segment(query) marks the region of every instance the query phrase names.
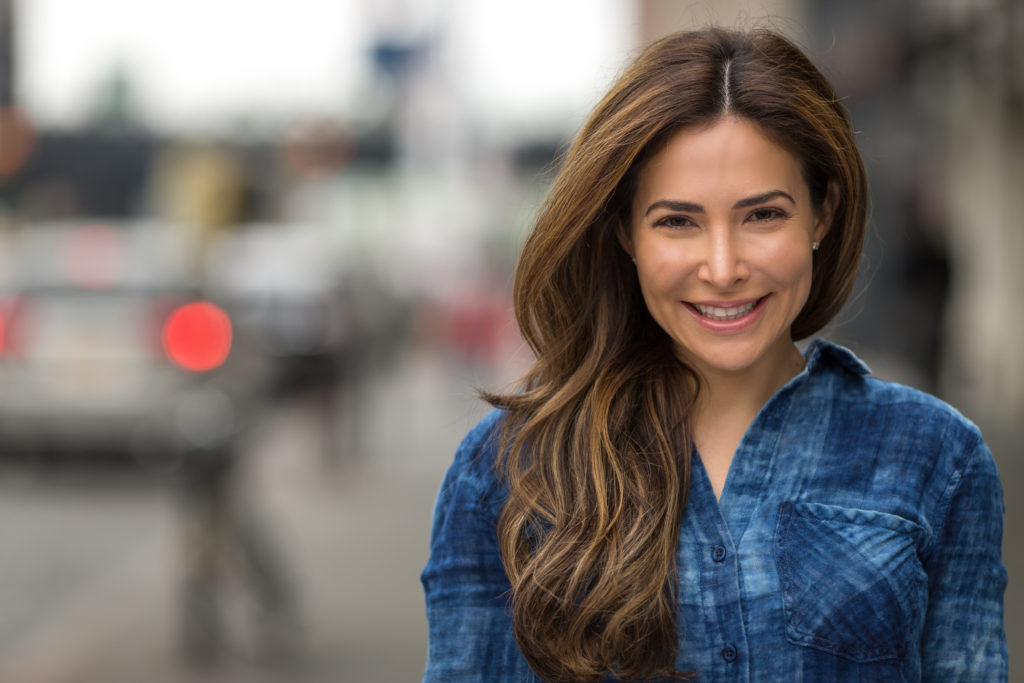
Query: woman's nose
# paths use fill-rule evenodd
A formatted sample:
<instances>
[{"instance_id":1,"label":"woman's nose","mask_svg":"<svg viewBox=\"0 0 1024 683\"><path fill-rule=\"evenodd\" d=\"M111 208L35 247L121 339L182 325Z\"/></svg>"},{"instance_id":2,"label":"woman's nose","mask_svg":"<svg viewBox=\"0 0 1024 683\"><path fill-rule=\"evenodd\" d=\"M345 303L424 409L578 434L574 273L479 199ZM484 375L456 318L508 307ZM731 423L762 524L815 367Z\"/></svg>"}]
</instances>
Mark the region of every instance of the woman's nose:
<instances>
[{"instance_id":1,"label":"woman's nose","mask_svg":"<svg viewBox=\"0 0 1024 683\"><path fill-rule=\"evenodd\" d=\"M746 279L749 273L745 260L741 256L739 245L735 237L730 230L712 230L707 235L704 246L705 251L698 274L700 278L717 289L727 290Z\"/></svg>"}]
</instances>

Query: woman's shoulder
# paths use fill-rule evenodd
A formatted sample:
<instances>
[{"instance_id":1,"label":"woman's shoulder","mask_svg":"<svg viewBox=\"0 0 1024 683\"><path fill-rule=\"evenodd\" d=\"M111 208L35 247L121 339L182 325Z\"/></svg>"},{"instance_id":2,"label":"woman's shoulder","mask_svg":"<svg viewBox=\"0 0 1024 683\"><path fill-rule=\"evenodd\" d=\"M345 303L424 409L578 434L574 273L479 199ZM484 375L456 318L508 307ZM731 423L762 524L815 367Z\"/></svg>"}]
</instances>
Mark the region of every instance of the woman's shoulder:
<instances>
[{"instance_id":1,"label":"woman's shoulder","mask_svg":"<svg viewBox=\"0 0 1024 683\"><path fill-rule=\"evenodd\" d=\"M951 467L963 466L970 453L985 448L980 429L958 409L942 399L920 389L873 375L870 369L848 349L833 343L816 340L808 352L808 364L815 364L815 372L823 380L816 383L808 400L818 400L817 406L830 405L831 424L847 443L878 443L879 448L887 450L906 448L919 455L929 453L931 458L945 456L952 458Z\"/></svg>"},{"instance_id":2,"label":"woman's shoulder","mask_svg":"<svg viewBox=\"0 0 1024 683\"><path fill-rule=\"evenodd\" d=\"M953 430L969 441L978 441L981 437L979 428L954 406L939 397L915 387L874 375L868 366L851 351L840 345L822 340L815 340L808 353L810 361L819 366L830 366L842 375L842 381L835 385L835 398L841 403L860 406L861 412L865 409L885 413L890 423L912 424L918 427L929 424L939 427L945 432Z\"/></svg>"},{"instance_id":3,"label":"woman's shoulder","mask_svg":"<svg viewBox=\"0 0 1024 683\"><path fill-rule=\"evenodd\" d=\"M915 387L869 375L865 380L865 398L886 412L888 424L924 434L933 433L946 443L971 450L982 440L981 432L977 425L951 404L940 398Z\"/></svg>"},{"instance_id":4,"label":"woman's shoulder","mask_svg":"<svg viewBox=\"0 0 1024 683\"><path fill-rule=\"evenodd\" d=\"M457 464L476 472L493 470L494 462L497 456L501 434L502 425L506 415L506 411L496 408L491 410L470 429L459 444L453 465Z\"/></svg>"},{"instance_id":5,"label":"woman's shoulder","mask_svg":"<svg viewBox=\"0 0 1024 683\"><path fill-rule=\"evenodd\" d=\"M502 424L506 414L504 410L492 409L474 426L469 430L456 449L455 455L442 484L442 496L448 490L456 488L474 492L474 496L480 503L500 497L500 483L496 467L496 462L500 444Z\"/></svg>"},{"instance_id":6,"label":"woman's shoulder","mask_svg":"<svg viewBox=\"0 0 1024 683\"><path fill-rule=\"evenodd\" d=\"M939 461L946 460L952 471L960 471L969 466L970 462L978 457L991 458L979 427L951 404L927 392L896 382L870 376L865 378L866 395L880 411L884 411L884 422L888 426L886 440L906 441L914 451L928 453Z\"/></svg>"}]
</instances>

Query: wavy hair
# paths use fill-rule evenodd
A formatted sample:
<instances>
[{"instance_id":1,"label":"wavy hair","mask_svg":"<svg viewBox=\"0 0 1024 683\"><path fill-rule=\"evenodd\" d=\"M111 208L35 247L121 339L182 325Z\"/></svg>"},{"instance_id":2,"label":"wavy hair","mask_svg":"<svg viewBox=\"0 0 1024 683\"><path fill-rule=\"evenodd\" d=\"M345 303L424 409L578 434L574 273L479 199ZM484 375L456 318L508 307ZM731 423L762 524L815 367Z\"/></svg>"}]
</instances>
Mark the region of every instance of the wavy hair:
<instances>
[{"instance_id":1,"label":"wavy hair","mask_svg":"<svg viewBox=\"0 0 1024 683\"><path fill-rule=\"evenodd\" d=\"M733 115L755 123L765 135L791 152L801 163L814 205L823 202L831 182L839 191L832 225L815 256L810 296L791 328L795 340L816 332L838 312L852 290L863 239L866 210L866 179L848 116L827 79L793 43L771 31L734 32L718 28L670 35L651 44L625 71L596 108L568 150L518 262L513 290L517 322L536 359L513 394L484 394L487 400L506 411L497 468L510 493L497 523L503 563L512 586L511 606L517 643L533 670L547 681L592 681L611 674L624 679L689 678L677 669L677 551L679 527L690 482L691 439L688 418L702 384L696 372L673 354L671 341L647 312L632 264L616 238L616 227L629 214L639 169L680 129Z\"/></svg>"}]
</instances>

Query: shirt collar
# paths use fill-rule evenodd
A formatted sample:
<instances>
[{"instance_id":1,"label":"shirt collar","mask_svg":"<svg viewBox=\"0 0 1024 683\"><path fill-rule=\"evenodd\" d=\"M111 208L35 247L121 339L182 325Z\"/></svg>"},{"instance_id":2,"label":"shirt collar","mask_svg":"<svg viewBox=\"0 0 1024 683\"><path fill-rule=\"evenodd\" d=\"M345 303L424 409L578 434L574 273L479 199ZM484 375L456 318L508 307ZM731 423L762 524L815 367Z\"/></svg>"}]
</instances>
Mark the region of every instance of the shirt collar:
<instances>
[{"instance_id":1,"label":"shirt collar","mask_svg":"<svg viewBox=\"0 0 1024 683\"><path fill-rule=\"evenodd\" d=\"M851 351L837 344L819 338L813 340L808 346L804 353L806 360L806 370L808 374L815 374L825 371L831 367L839 367L858 375L867 375L871 372L870 368Z\"/></svg>"}]
</instances>

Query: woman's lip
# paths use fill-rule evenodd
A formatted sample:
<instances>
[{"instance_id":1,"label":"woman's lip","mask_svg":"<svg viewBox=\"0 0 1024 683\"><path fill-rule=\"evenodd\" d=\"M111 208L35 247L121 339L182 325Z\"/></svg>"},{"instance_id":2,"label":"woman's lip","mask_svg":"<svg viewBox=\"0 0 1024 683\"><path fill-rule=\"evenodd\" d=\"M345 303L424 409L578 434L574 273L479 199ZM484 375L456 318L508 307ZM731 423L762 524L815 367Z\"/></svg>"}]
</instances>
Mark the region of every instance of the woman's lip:
<instances>
[{"instance_id":1,"label":"woman's lip","mask_svg":"<svg viewBox=\"0 0 1024 683\"><path fill-rule=\"evenodd\" d=\"M703 315L696 309L694 303L683 301L684 307L702 327L711 331L722 333L738 332L756 323L765 309L765 305L771 294L755 299L747 299L734 302L724 302L709 303L697 302L698 305L705 305L720 308L732 308L753 302L757 302L753 309L747 314L735 319L723 321L714 320Z\"/></svg>"},{"instance_id":2,"label":"woman's lip","mask_svg":"<svg viewBox=\"0 0 1024 683\"><path fill-rule=\"evenodd\" d=\"M759 301L762 297L757 297L740 300L714 301L687 301L688 304L720 308L734 308L746 305L750 303Z\"/></svg>"}]
</instances>

